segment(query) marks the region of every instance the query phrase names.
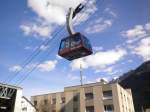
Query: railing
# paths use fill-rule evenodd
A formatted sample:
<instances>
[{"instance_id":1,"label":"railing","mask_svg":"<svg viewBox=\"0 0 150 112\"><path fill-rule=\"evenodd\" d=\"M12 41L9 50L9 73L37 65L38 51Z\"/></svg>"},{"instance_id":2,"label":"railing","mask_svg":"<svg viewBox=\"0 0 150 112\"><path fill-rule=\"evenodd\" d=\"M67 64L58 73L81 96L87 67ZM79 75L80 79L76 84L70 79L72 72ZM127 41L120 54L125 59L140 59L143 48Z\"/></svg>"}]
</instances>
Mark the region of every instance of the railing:
<instances>
[{"instance_id":1,"label":"railing","mask_svg":"<svg viewBox=\"0 0 150 112\"><path fill-rule=\"evenodd\" d=\"M106 110L103 112L115 112L112 110Z\"/></svg>"},{"instance_id":2,"label":"railing","mask_svg":"<svg viewBox=\"0 0 150 112\"><path fill-rule=\"evenodd\" d=\"M104 95L103 100L112 100L112 96L105 96Z\"/></svg>"},{"instance_id":3,"label":"railing","mask_svg":"<svg viewBox=\"0 0 150 112\"><path fill-rule=\"evenodd\" d=\"M0 86L0 98L5 99L11 99L11 98L16 90L8 87L6 86Z\"/></svg>"}]
</instances>

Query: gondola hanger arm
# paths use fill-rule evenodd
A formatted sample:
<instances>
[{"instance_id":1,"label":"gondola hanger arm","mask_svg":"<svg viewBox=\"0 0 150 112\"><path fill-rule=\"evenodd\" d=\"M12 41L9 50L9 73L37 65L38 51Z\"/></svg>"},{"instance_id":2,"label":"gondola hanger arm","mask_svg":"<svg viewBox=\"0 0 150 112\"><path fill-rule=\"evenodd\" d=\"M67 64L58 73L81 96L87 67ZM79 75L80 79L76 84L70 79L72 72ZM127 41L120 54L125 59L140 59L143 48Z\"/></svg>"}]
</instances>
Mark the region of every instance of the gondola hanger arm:
<instances>
[{"instance_id":1,"label":"gondola hanger arm","mask_svg":"<svg viewBox=\"0 0 150 112\"><path fill-rule=\"evenodd\" d=\"M72 21L75 16L84 8L84 5L80 4L75 8L77 9L69 8L69 11L66 19L67 29L69 34L71 35L75 34L75 30L74 32Z\"/></svg>"}]
</instances>

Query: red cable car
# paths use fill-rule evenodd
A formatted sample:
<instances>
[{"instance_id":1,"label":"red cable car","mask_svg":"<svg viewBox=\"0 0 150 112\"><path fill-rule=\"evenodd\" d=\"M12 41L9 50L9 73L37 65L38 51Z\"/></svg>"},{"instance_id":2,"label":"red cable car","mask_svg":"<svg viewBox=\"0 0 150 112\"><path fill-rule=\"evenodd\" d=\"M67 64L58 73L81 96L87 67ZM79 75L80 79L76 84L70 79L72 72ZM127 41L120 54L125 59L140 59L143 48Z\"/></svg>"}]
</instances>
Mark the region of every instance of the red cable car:
<instances>
[{"instance_id":1,"label":"red cable car","mask_svg":"<svg viewBox=\"0 0 150 112\"><path fill-rule=\"evenodd\" d=\"M76 33L61 40L61 41L58 54L63 57L70 61L75 59L87 56L91 54L92 54L92 48L90 43L88 39L80 33L78 33L80 32Z\"/></svg>"},{"instance_id":2,"label":"red cable car","mask_svg":"<svg viewBox=\"0 0 150 112\"><path fill-rule=\"evenodd\" d=\"M61 41L58 53L60 56L66 58L66 59L71 61L72 60L87 56L91 54L92 54L92 50L91 45L89 41L85 36L80 33L79 32L75 33L72 27L72 20L76 15L76 14L80 12L84 7L82 4L79 4L75 10L72 8L69 9L68 15L66 19L67 25L67 29L70 35L70 36L67 37L61 40Z\"/></svg>"}]
</instances>

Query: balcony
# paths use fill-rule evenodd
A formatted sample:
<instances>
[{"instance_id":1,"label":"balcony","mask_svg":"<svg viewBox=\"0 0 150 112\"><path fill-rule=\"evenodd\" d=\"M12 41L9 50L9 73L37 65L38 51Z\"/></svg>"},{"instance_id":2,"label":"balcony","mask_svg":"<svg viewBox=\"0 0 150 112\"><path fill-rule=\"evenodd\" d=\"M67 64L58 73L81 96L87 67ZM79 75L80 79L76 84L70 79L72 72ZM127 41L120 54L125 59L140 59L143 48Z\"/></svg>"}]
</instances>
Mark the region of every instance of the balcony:
<instances>
[{"instance_id":1,"label":"balcony","mask_svg":"<svg viewBox=\"0 0 150 112\"><path fill-rule=\"evenodd\" d=\"M103 100L112 100L113 96L112 98L112 91L110 90L108 91L103 91Z\"/></svg>"},{"instance_id":2,"label":"balcony","mask_svg":"<svg viewBox=\"0 0 150 112\"><path fill-rule=\"evenodd\" d=\"M108 96L106 97L107 96L103 97L103 100L112 100L112 96Z\"/></svg>"}]
</instances>

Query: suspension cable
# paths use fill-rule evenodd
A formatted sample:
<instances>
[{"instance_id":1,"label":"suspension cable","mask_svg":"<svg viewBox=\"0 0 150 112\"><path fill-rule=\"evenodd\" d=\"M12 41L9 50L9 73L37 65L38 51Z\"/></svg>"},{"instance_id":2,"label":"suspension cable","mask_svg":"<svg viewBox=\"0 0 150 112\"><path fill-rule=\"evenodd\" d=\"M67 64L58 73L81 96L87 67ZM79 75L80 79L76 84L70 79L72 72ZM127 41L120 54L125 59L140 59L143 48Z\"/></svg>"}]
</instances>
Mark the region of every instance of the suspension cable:
<instances>
[{"instance_id":1,"label":"suspension cable","mask_svg":"<svg viewBox=\"0 0 150 112\"><path fill-rule=\"evenodd\" d=\"M29 60L29 62L28 62L23 66L23 70L34 59L34 57L36 57L40 53L41 50L39 50L42 45L45 44L48 45L54 39L54 37L56 37L60 33L60 31L59 32L56 32L56 33L52 39L49 40L48 38L47 42L43 42L43 44L42 44L38 47L38 50L37 50L38 52L35 55L33 55L33 57ZM17 83L17 85L21 84L27 78L31 72L32 73L41 64L41 61L39 63L35 65L35 67L30 71L26 75L24 78L22 78L22 80L21 80ZM14 77L10 80L9 81L12 81L12 79L14 79L18 73L19 74L21 71L17 72L16 74L15 77ZM86 20L85 23L89 18ZM89 14L91 16L91 14ZM86 4L87 4L88 2ZM80 18L81 19L81 17ZM48 53L48 54L50 54ZM46 55L46 56L48 56ZM90 0L89 0L90 1ZM93 13L92 14L93 14ZM79 18L78 18L79 19ZM62 30L62 29L61 29ZM39 50L39 51L38 50Z\"/></svg>"}]
</instances>

